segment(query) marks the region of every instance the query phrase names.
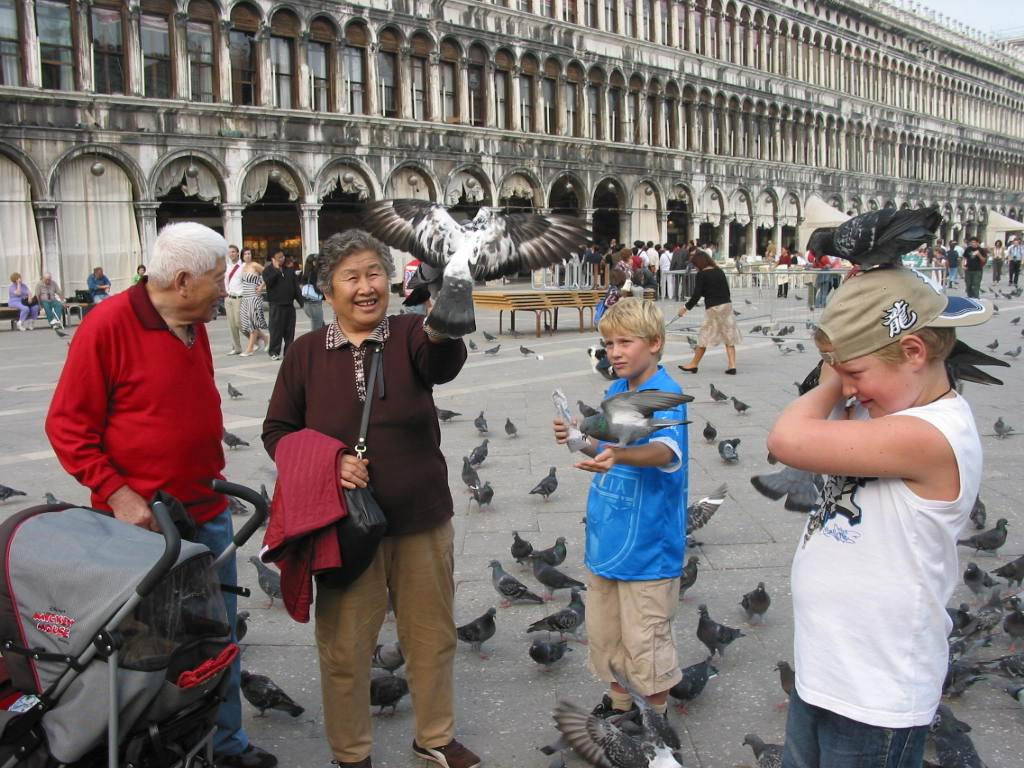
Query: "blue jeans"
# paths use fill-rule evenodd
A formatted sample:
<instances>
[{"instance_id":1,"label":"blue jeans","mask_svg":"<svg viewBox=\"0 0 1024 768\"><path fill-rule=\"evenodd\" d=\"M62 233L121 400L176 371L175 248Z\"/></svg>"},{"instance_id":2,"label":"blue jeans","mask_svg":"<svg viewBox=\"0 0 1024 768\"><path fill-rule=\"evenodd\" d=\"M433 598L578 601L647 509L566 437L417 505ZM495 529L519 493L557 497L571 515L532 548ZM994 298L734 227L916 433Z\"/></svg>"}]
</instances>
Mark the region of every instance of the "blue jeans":
<instances>
[{"instance_id":1,"label":"blue jeans","mask_svg":"<svg viewBox=\"0 0 1024 768\"><path fill-rule=\"evenodd\" d=\"M923 763L924 748L928 725L907 728L893 729L867 725L804 702L795 690L790 697L782 768L902 768L920 768Z\"/></svg>"},{"instance_id":2,"label":"blue jeans","mask_svg":"<svg viewBox=\"0 0 1024 768\"><path fill-rule=\"evenodd\" d=\"M242 713L240 699L240 656L237 656L230 667L229 680L224 702L220 706L217 719L217 731L214 737L214 751L218 754L232 755L242 753L248 746L249 740L242 726ZM209 548L216 558L229 545L233 536L233 528L230 510L226 509L212 520L198 527L197 541ZM232 557L219 568L218 580L225 585L237 585L236 559ZM224 599L233 642L237 640L235 636L235 622L237 606L237 595L224 591Z\"/></svg>"},{"instance_id":3,"label":"blue jeans","mask_svg":"<svg viewBox=\"0 0 1024 768\"><path fill-rule=\"evenodd\" d=\"M827 273L819 274L816 278L816 287L815 306L818 308L824 308L826 304L827 298L832 288L832 275Z\"/></svg>"}]
</instances>

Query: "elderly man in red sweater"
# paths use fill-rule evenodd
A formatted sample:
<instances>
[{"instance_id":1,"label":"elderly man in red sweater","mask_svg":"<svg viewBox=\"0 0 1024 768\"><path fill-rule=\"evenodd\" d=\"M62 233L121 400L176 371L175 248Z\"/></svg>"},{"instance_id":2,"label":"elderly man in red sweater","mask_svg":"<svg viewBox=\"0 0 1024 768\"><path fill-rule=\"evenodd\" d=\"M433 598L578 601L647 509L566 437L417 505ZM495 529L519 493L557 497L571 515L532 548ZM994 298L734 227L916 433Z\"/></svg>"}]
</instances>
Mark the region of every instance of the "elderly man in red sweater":
<instances>
[{"instance_id":1,"label":"elderly man in red sweater","mask_svg":"<svg viewBox=\"0 0 1024 768\"><path fill-rule=\"evenodd\" d=\"M225 463L222 445L223 421L205 324L216 317L218 301L224 296L226 242L218 233L195 222L165 226L155 241L147 278L103 303L88 315L75 336L46 419L46 432L63 467L91 491L92 507L111 511L118 520L154 530L155 524L147 502L161 489L181 501L198 527L197 539L218 555L232 539L232 524L225 498L210 489L210 479L221 476ZM239 688L239 661L232 666L228 695L218 714L215 754L217 765L229 768L273 768L276 757L250 744L242 727ZM217 574L224 585L237 583L234 557ZM234 627L236 596L224 593L230 626Z\"/></svg>"}]
</instances>

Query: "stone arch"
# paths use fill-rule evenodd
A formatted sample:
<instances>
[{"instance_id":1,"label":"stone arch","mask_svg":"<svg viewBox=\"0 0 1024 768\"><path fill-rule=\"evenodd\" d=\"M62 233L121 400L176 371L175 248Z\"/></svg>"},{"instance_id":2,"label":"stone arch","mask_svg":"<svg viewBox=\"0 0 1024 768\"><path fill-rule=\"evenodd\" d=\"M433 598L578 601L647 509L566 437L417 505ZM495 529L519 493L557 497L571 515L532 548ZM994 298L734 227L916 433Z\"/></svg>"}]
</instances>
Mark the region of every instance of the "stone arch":
<instances>
[{"instance_id":1,"label":"stone arch","mask_svg":"<svg viewBox=\"0 0 1024 768\"><path fill-rule=\"evenodd\" d=\"M449 206L458 206L460 199L477 207L494 205L493 185L492 181L483 169L476 165L464 164L453 169L445 183L443 203Z\"/></svg>"},{"instance_id":2,"label":"stone arch","mask_svg":"<svg viewBox=\"0 0 1024 768\"><path fill-rule=\"evenodd\" d=\"M33 201L37 202L51 197L51 189L47 184L41 171L33 160L19 148L0 140L0 153L19 166L29 182Z\"/></svg>"},{"instance_id":3,"label":"stone arch","mask_svg":"<svg viewBox=\"0 0 1024 768\"><path fill-rule=\"evenodd\" d=\"M545 199L549 207L553 207L552 202L553 198L557 197L561 190L558 187L560 184L569 189L575 194L579 208L581 209L585 208L588 199L586 193L586 186L582 179L573 171L566 170L558 173L554 176L548 184L545 193Z\"/></svg>"},{"instance_id":4,"label":"stone arch","mask_svg":"<svg viewBox=\"0 0 1024 768\"><path fill-rule=\"evenodd\" d=\"M151 199L148 183L141 169L131 157L119 149L109 145L91 144L86 144L73 147L60 155L53 163L48 175L47 189L51 198L54 196L57 177L62 166L69 161L83 155L92 154L103 156L115 162L127 176L132 185L134 198L137 202Z\"/></svg>"},{"instance_id":5,"label":"stone arch","mask_svg":"<svg viewBox=\"0 0 1024 768\"><path fill-rule=\"evenodd\" d=\"M321 201L327 196L339 190L345 193L358 195L361 200L372 200L380 197L380 186L373 171L360 159L349 156L333 157L323 165L317 174L312 190L317 201Z\"/></svg>"},{"instance_id":6,"label":"stone arch","mask_svg":"<svg viewBox=\"0 0 1024 768\"><path fill-rule=\"evenodd\" d=\"M384 196L390 198L412 197L418 199L428 199L434 202L438 202L441 185L433 171L427 166L415 161L405 161L394 167L391 171L384 185ZM420 194L425 194L426 198L420 198Z\"/></svg>"},{"instance_id":7,"label":"stone arch","mask_svg":"<svg viewBox=\"0 0 1024 768\"><path fill-rule=\"evenodd\" d=\"M312 196L312 188L306 173L286 155L282 153L267 153L256 157L249 161L240 171L237 177L238 186L235 190L235 200L244 204L252 201L244 199L244 191L250 174L261 165L266 164L280 166L291 178L291 189L287 185L287 178L283 176L283 184L289 193L289 198L297 202L304 202ZM249 192L250 196L255 190L252 187Z\"/></svg>"},{"instance_id":8,"label":"stone arch","mask_svg":"<svg viewBox=\"0 0 1024 768\"><path fill-rule=\"evenodd\" d=\"M631 199L637 200L640 194L647 198L652 197L656 210L663 210L666 197L661 184L657 180L652 177L641 177L633 186L631 193ZM642 187L645 183L652 189L652 194L648 194Z\"/></svg>"},{"instance_id":9,"label":"stone arch","mask_svg":"<svg viewBox=\"0 0 1024 768\"><path fill-rule=\"evenodd\" d=\"M702 190L698 209L698 213L705 223L717 226L721 224L725 214L725 206L726 198L722 191L717 185L709 184Z\"/></svg>"},{"instance_id":10,"label":"stone arch","mask_svg":"<svg viewBox=\"0 0 1024 768\"><path fill-rule=\"evenodd\" d=\"M225 202L227 198L227 179L230 175L227 169L219 159L204 150L196 150L178 149L170 152L162 156L152 170L148 179L149 186L153 191L154 198L161 196L161 176L177 161L187 158L206 167L217 184L219 191L219 202Z\"/></svg>"},{"instance_id":11,"label":"stone arch","mask_svg":"<svg viewBox=\"0 0 1024 768\"><path fill-rule=\"evenodd\" d=\"M543 187L539 179L533 171L525 167L517 167L512 169L504 175L497 186L497 198L499 205L504 200L529 200L534 208L544 207Z\"/></svg>"}]
</instances>

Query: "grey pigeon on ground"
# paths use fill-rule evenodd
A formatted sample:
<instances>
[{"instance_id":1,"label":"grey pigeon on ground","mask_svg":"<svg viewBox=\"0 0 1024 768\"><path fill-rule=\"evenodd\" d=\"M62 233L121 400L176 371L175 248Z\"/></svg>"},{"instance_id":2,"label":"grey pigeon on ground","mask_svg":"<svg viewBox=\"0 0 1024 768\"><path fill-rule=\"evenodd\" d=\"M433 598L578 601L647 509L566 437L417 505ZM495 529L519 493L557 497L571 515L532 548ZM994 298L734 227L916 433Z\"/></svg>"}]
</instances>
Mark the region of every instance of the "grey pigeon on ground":
<instances>
[{"instance_id":1,"label":"grey pigeon on ground","mask_svg":"<svg viewBox=\"0 0 1024 768\"><path fill-rule=\"evenodd\" d=\"M967 603L961 603L958 608L947 607L946 610L953 624L953 626L950 634L950 638L959 637L966 628L970 625L974 618Z\"/></svg>"},{"instance_id":2,"label":"grey pigeon on ground","mask_svg":"<svg viewBox=\"0 0 1024 768\"><path fill-rule=\"evenodd\" d=\"M59 327L55 326L54 325L54 330L56 334L59 338L66 338L69 334L66 333L62 331Z\"/></svg>"},{"instance_id":3,"label":"grey pigeon on ground","mask_svg":"<svg viewBox=\"0 0 1024 768\"><path fill-rule=\"evenodd\" d=\"M982 551L990 552L994 555L998 553L998 549L1004 545L1007 537L1007 520L1001 517L997 522L995 527L972 536L966 539L958 540L956 544L973 548L975 552Z\"/></svg>"},{"instance_id":4,"label":"grey pigeon on ground","mask_svg":"<svg viewBox=\"0 0 1024 768\"><path fill-rule=\"evenodd\" d=\"M501 607L507 607L517 601L525 601L540 604L545 602L543 598L533 593L522 583L504 571L499 561L493 559L488 566L492 568L492 583L495 589L503 599Z\"/></svg>"},{"instance_id":5,"label":"grey pigeon on ground","mask_svg":"<svg viewBox=\"0 0 1024 768\"><path fill-rule=\"evenodd\" d=\"M710 385L710 395L712 399L716 402L723 402L729 399L729 396L723 392L717 389L712 382Z\"/></svg>"},{"instance_id":6,"label":"grey pigeon on ground","mask_svg":"<svg viewBox=\"0 0 1024 768\"><path fill-rule=\"evenodd\" d=\"M821 475L785 466L781 471L751 477L751 484L763 495L773 500L785 497L785 508L790 511L809 512L817 506L819 495L824 482Z\"/></svg>"},{"instance_id":7,"label":"grey pigeon on ground","mask_svg":"<svg viewBox=\"0 0 1024 768\"><path fill-rule=\"evenodd\" d=\"M517 428L508 416L507 418L504 427L506 434L509 438L513 438L518 436L518 432Z\"/></svg>"},{"instance_id":8,"label":"grey pigeon on ground","mask_svg":"<svg viewBox=\"0 0 1024 768\"><path fill-rule=\"evenodd\" d=\"M249 512L248 508L238 499L229 495L227 496L228 506L231 514L235 516L247 516Z\"/></svg>"},{"instance_id":9,"label":"grey pigeon on ground","mask_svg":"<svg viewBox=\"0 0 1024 768\"><path fill-rule=\"evenodd\" d=\"M1014 427L1007 425L1001 416L999 416L994 424L994 430L997 437L1004 438L1014 431Z\"/></svg>"},{"instance_id":10,"label":"grey pigeon on ground","mask_svg":"<svg viewBox=\"0 0 1024 768\"><path fill-rule=\"evenodd\" d=\"M248 626L247 622L250 617L250 613L247 611L241 611L236 614L235 629L235 641L239 642L244 639L248 630Z\"/></svg>"},{"instance_id":11,"label":"grey pigeon on ground","mask_svg":"<svg viewBox=\"0 0 1024 768\"><path fill-rule=\"evenodd\" d=\"M694 585L697 579L698 573L699 557L691 555L687 560L681 571L680 582L680 599L685 600L685 592Z\"/></svg>"},{"instance_id":12,"label":"grey pigeon on ground","mask_svg":"<svg viewBox=\"0 0 1024 768\"><path fill-rule=\"evenodd\" d=\"M1020 704L1024 706L1024 686L1016 685L1008 685L1003 689L1009 696Z\"/></svg>"},{"instance_id":13,"label":"grey pigeon on ground","mask_svg":"<svg viewBox=\"0 0 1024 768\"><path fill-rule=\"evenodd\" d=\"M779 672L780 686L788 698L791 697L795 688L795 671L787 661L780 660L775 667L775 670ZM787 702L783 701L779 706L780 709L786 706Z\"/></svg>"},{"instance_id":14,"label":"grey pigeon on ground","mask_svg":"<svg viewBox=\"0 0 1024 768\"><path fill-rule=\"evenodd\" d=\"M765 743L762 739L755 734L749 733L744 736L743 744L751 747L756 760L757 768L782 768L783 762L783 754L784 750L782 745Z\"/></svg>"},{"instance_id":15,"label":"grey pigeon on ground","mask_svg":"<svg viewBox=\"0 0 1024 768\"><path fill-rule=\"evenodd\" d=\"M259 716L264 716L267 710L277 710L285 712L293 717L297 717L304 712L304 708L295 703L288 695L268 677L241 670L241 692L245 697L259 712Z\"/></svg>"},{"instance_id":16,"label":"grey pigeon on ground","mask_svg":"<svg viewBox=\"0 0 1024 768\"><path fill-rule=\"evenodd\" d=\"M510 551L513 558L521 565L529 558L533 551L533 547L530 542L521 538L517 531L513 531L513 542Z\"/></svg>"},{"instance_id":17,"label":"grey pigeon on ground","mask_svg":"<svg viewBox=\"0 0 1024 768\"><path fill-rule=\"evenodd\" d=\"M261 589L270 599L268 608L272 606L274 599L283 599L283 595L281 589L281 579L280 574L267 566L257 556L250 556L249 561L255 566L258 576L258 582Z\"/></svg>"},{"instance_id":18,"label":"grey pigeon on ground","mask_svg":"<svg viewBox=\"0 0 1024 768\"><path fill-rule=\"evenodd\" d=\"M556 468L552 466L549 471L549 474L538 483L528 494L538 494L542 496L545 502L554 493L558 486L558 481L556 475Z\"/></svg>"},{"instance_id":19,"label":"grey pigeon on ground","mask_svg":"<svg viewBox=\"0 0 1024 768\"><path fill-rule=\"evenodd\" d=\"M727 486L723 484L710 494L689 505L687 511L686 531L688 535L700 529L706 525L725 501L727 490Z\"/></svg>"},{"instance_id":20,"label":"grey pigeon on ground","mask_svg":"<svg viewBox=\"0 0 1024 768\"><path fill-rule=\"evenodd\" d=\"M449 410L434 407L439 421L443 422L447 422L460 415L460 413Z\"/></svg>"},{"instance_id":21,"label":"grey pigeon on ground","mask_svg":"<svg viewBox=\"0 0 1024 768\"><path fill-rule=\"evenodd\" d=\"M0 484L0 502L5 501L15 496L25 496L28 495L24 492L8 486Z\"/></svg>"},{"instance_id":22,"label":"grey pigeon on ground","mask_svg":"<svg viewBox=\"0 0 1024 768\"><path fill-rule=\"evenodd\" d=\"M1004 677L1011 678L1024 678L1024 653L1019 653L1004 656L978 663L983 668L989 669Z\"/></svg>"},{"instance_id":23,"label":"grey pigeon on ground","mask_svg":"<svg viewBox=\"0 0 1024 768\"><path fill-rule=\"evenodd\" d=\"M479 654L480 658L485 660L490 657L482 651L481 645L496 634L496 624L495 619L496 609L492 607L482 615L467 624L457 627L457 635L460 640L469 644L473 650Z\"/></svg>"},{"instance_id":24,"label":"grey pigeon on ground","mask_svg":"<svg viewBox=\"0 0 1024 768\"><path fill-rule=\"evenodd\" d=\"M710 422L706 422L706 424L702 432L702 434L707 443L713 443L717 436L717 430Z\"/></svg>"},{"instance_id":25,"label":"grey pigeon on ground","mask_svg":"<svg viewBox=\"0 0 1024 768\"><path fill-rule=\"evenodd\" d=\"M250 443L243 440L229 431L225 430L223 434L223 441L231 450L241 446L249 447Z\"/></svg>"},{"instance_id":26,"label":"grey pigeon on ground","mask_svg":"<svg viewBox=\"0 0 1024 768\"><path fill-rule=\"evenodd\" d=\"M974 524L976 530L981 530L985 528L987 515L986 511L986 507L979 495L976 499L970 514L970 519Z\"/></svg>"},{"instance_id":27,"label":"grey pigeon on ground","mask_svg":"<svg viewBox=\"0 0 1024 768\"><path fill-rule=\"evenodd\" d=\"M478 468L486 460L488 453L488 446L489 440L485 438L479 446L474 447L469 457L469 462L474 468Z\"/></svg>"},{"instance_id":28,"label":"grey pigeon on ground","mask_svg":"<svg viewBox=\"0 0 1024 768\"><path fill-rule=\"evenodd\" d=\"M465 485L470 489L476 488L480 486L480 479L478 474L472 466L468 457L463 457L463 470L462 468L461 478Z\"/></svg>"},{"instance_id":29,"label":"grey pigeon on ground","mask_svg":"<svg viewBox=\"0 0 1024 768\"><path fill-rule=\"evenodd\" d=\"M534 578L546 587L546 599L553 599L555 591L561 589L573 589L586 590L586 586L581 582L567 575L533 555L531 555L532 567Z\"/></svg>"},{"instance_id":30,"label":"grey pigeon on ground","mask_svg":"<svg viewBox=\"0 0 1024 768\"><path fill-rule=\"evenodd\" d=\"M541 631L558 632L561 640L567 633L576 636L577 632L585 624L585 605L582 601L579 590L572 589L572 596L569 606L532 623L527 629L527 633Z\"/></svg>"},{"instance_id":31,"label":"grey pigeon on ground","mask_svg":"<svg viewBox=\"0 0 1024 768\"><path fill-rule=\"evenodd\" d=\"M242 392L234 387L229 381L227 384L227 390L230 398L233 399L239 398L243 396Z\"/></svg>"},{"instance_id":32,"label":"grey pigeon on ground","mask_svg":"<svg viewBox=\"0 0 1024 768\"><path fill-rule=\"evenodd\" d=\"M998 348L999 344L998 338L994 340L994 341L989 344L985 345L990 350L994 351Z\"/></svg>"},{"instance_id":33,"label":"grey pigeon on ground","mask_svg":"<svg viewBox=\"0 0 1024 768\"><path fill-rule=\"evenodd\" d=\"M493 356L497 354L502 346L499 344L485 350L484 349L484 354Z\"/></svg>"},{"instance_id":34,"label":"grey pigeon on ground","mask_svg":"<svg viewBox=\"0 0 1024 768\"><path fill-rule=\"evenodd\" d=\"M467 343L471 351L476 351L479 349L478 348L475 342L470 338Z\"/></svg>"},{"instance_id":35,"label":"grey pigeon on ground","mask_svg":"<svg viewBox=\"0 0 1024 768\"><path fill-rule=\"evenodd\" d=\"M740 460L737 448L741 441L740 437L731 439L723 440L718 443L718 451L722 459L727 463L736 463Z\"/></svg>"},{"instance_id":36,"label":"grey pigeon on ground","mask_svg":"<svg viewBox=\"0 0 1024 768\"><path fill-rule=\"evenodd\" d=\"M547 669L553 664L563 658L566 651L570 651L573 649L567 647L567 640L563 638L557 641L549 641L539 638L534 638L528 651L530 658Z\"/></svg>"},{"instance_id":37,"label":"grey pigeon on ground","mask_svg":"<svg viewBox=\"0 0 1024 768\"><path fill-rule=\"evenodd\" d=\"M724 649L737 639L744 636L741 630L723 625L711 619L706 605L699 605L700 618L696 634L698 638L708 649L711 657L717 654L724 658Z\"/></svg>"},{"instance_id":38,"label":"grey pigeon on ground","mask_svg":"<svg viewBox=\"0 0 1024 768\"><path fill-rule=\"evenodd\" d=\"M567 555L566 541L565 537L559 536L550 548L541 550L534 550L532 554L534 558L539 559L551 566L556 566L561 565L564 561Z\"/></svg>"},{"instance_id":39,"label":"grey pigeon on ground","mask_svg":"<svg viewBox=\"0 0 1024 768\"><path fill-rule=\"evenodd\" d=\"M971 726L955 717L946 704L939 704L929 731L936 753L939 765L945 768L985 768L985 764L978 754L971 738L967 735L971 730Z\"/></svg>"},{"instance_id":40,"label":"grey pigeon on ground","mask_svg":"<svg viewBox=\"0 0 1024 768\"><path fill-rule=\"evenodd\" d=\"M730 398L732 402L737 413L742 414L749 410L750 406L742 401L741 401L734 396Z\"/></svg>"},{"instance_id":41,"label":"grey pigeon on ground","mask_svg":"<svg viewBox=\"0 0 1024 768\"><path fill-rule=\"evenodd\" d=\"M1019 589L1024 583L1024 556L1020 556L1011 562L994 569L993 573L998 576L1005 579L1012 585L1015 581Z\"/></svg>"},{"instance_id":42,"label":"grey pigeon on ground","mask_svg":"<svg viewBox=\"0 0 1024 768\"><path fill-rule=\"evenodd\" d=\"M669 696L681 703L676 704L676 709L682 713L687 714L687 702L693 701L704 689L708 681L718 675L718 670L711 663L710 658L681 669L682 679L676 685L669 689Z\"/></svg>"},{"instance_id":43,"label":"grey pigeon on ground","mask_svg":"<svg viewBox=\"0 0 1024 768\"><path fill-rule=\"evenodd\" d=\"M489 430L487 422L483 411L481 411L479 415L474 420L474 425L480 434L487 434Z\"/></svg>"},{"instance_id":44,"label":"grey pigeon on ground","mask_svg":"<svg viewBox=\"0 0 1024 768\"><path fill-rule=\"evenodd\" d=\"M477 503L480 508L490 505L493 499L494 491L488 480L478 487L470 487L471 496Z\"/></svg>"},{"instance_id":45,"label":"grey pigeon on ground","mask_svg":"<svg viewBox=\"0 0 1024 768\"><path fill-rule=\"evenodd\" d=\"M577 400L577 405L580 413L583 418L587 418L598 414L600 411L585 403L581 400Z\"/></svg>"},{"instance_id":46,"label":"grey pigeon on ground","mask_svg":"<svg viewBox=\"0 0 1024 768\"><path fill-rule=\"evenodd\" d=\"M379 707L378 714L382 714L385 708L390 708L393 716L399 702L409 691L408 682L403 678L389 673L372 676L370 682L370 705Z\"/></svg>"},{"instance_id":47,"label":"grey pigeon on ground","mask_svg":"<svg viewBox=\"0 0 1024 768\"><path fill-rule=\"evenodd\" d=\"M599 413L585 418L578 426L583 434L596 439L625 445L646 437L661 428L689 423L680 419L652 418L656 411L667 411L693 400L692 396L655 390L639 390L623 392L603 400Z\"/></svg>"},{"instance_id":48,"label":"grey pigeon on ground","mask_svg":"<svg viewBox=\"0 0 1024 768\"><path fill-rule=\"evenodd\" d=\"M377 644L373 653L371 661L371 667L377 669L382 669L392 673L404 665L405 661L404 654L398 641L387 644Z\"/></svg>"},{"instance_id":49,"label":"grey pigeon on ground","mask_svg":"<svg viewBox=\"0 0 1024 768\"><path fill-rule=\"evenodd\" d=\"M482 331L482 334L487 341L492 342L496 341L497 337L485 331Z\"/></svg>"},{"instance_id":50,"label":"grey pigeon on ground","mask_svg":"<svg viewBox=\"0 0 1024 768\"><path fill-rule=\"evenodd\" d=\"M740 605L746 613L748 622L753 623L763 623L765 614L771 603L771 599L765 588L764 582L759 582L754 590L743 595Z\"/></svg>"},{"instance_id":51,"label":"grey pigeon on ground","mask_svg":"<svg viewBox=\"0 0 1024 768\"><path fill-rule=\"evenodd\" d=\"M533 356L539 360L543 360L543 355L539 355L533 350L521 345L519 349L522 355L526 357Z\"/></svg>"},{"instance_id":52,"label":"grey pigeon on ground","mask_svg":"<svg viewBox=\"0 0 1024 768\"><path fill-rule=\"evenodd\" d=\"M969 562L963 574L963 580L965 585L976 595L988 595L993 587L998 586L998 582L993 579L989 573L982 569L975 562Z\"/></svg>"},{"instance_id":53,"label":"grey pigeon on ground","mask_svg":"<svg viewBox=\"0 0 1024 768\"><path fill-rule=\"evenodd\" d=\"M1003 356L1009 357L1015 359L1020 356L1022 350L1022 346L1018 345L1014 350L1005 352Z\"/></svg>"}]
</instances>

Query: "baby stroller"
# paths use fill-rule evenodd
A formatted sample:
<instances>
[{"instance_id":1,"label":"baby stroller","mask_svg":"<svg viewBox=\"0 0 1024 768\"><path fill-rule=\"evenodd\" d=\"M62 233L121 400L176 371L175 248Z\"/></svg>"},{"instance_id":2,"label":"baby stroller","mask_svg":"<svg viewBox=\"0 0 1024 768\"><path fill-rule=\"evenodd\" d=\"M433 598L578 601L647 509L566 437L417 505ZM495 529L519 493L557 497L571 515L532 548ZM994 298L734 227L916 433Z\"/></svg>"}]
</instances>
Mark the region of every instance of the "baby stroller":
<instances>
[{"instance_id":1,"label":"baby stroller","mask_svg":"<svg viewBox=\"0 0 1024 768\"><path fill-rule=\"evenodd\" d=\"M212 737L231 662L239 650L232 642L217 574L217 567L256 531L269 512L260 494L242 486L215 480L213 489L248 501L256 510L217 561L205 546L183 540L166 505L156 500L151 506L160 534L120 522L105 513L62 505L45 505L22 510L0 525L0 547L5 565L0 574L0 766L46 767L64 765L80 767L187 768L194 765L212 765ZM247 590L230 588L246 596Z\"/></svg>"}]
</instances>

